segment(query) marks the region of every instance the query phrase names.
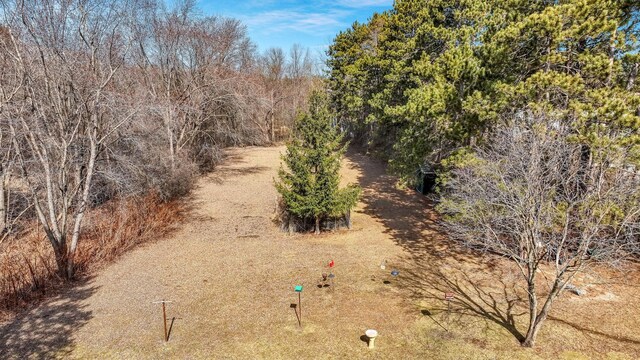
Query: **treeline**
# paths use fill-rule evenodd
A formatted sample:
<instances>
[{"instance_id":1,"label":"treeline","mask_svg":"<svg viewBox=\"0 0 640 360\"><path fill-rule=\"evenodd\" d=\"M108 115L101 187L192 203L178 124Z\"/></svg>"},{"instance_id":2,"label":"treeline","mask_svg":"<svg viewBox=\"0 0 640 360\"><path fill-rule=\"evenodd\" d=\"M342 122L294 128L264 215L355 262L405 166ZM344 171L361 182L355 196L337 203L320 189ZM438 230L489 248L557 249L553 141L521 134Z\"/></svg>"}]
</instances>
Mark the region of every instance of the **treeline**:
<instances>
[{"instance_id":1,"label":"treeline","mask_svg":"<svg viewBox=\"0 0 640 360\"><path fill-rule=\"evenodd\" d=\"M523 111L545 112L570 125L577 141L600 147L618 141L636 145L640 142L638 109L640 105L638 90L638 3L630 0L548 1L506 0L423 1L415 0L398 0L391 11L375 15L365 24L356 23L338 35L329 50L329 84L333 106L339 118L358 140L381 154L388 154L395 169L407 178L413 175L417 166L426 160L437 164L471 146L484 143L490 131Z\"/></svg>"},{"instance_id":2,"label":"treeline","mask_svg":"<svg viewBox=\"0 0 640 360\"><path fill-rule=\"evenodd\" d=\"M189 192L197 175L210 170L221 160L221 149L227 146L260 145L286 140L298 109L306 106L307 95L317 81L314 60L308 50L296 45L288 53L281 49L270 49L261 55L248 35L245 26L236 19L200 15L192 0L170 5L154 0L51 0L23 1L1 0L0 5L0 192L1 269L13 268L11 281L7 280L9 270L3 272L0 282L2 295L38 285L33 268L51 267L55 276L65 279L73 278L78 267L75 261L84 235L96 232L87 226L86 215L103 213L92 209L115 199L131 205L131 199L153 199L153 204L178 198ZM53 251L40 254L20 254L11 249L36 228ZM136 206L125 205L127 216L143 223L143 215L135 214ZM153 217L152 212L140 205L139 211ZM117 214L112 218L128 221ZM122 208L110 206L115 212Z\"/></svg>"}]
</instances>

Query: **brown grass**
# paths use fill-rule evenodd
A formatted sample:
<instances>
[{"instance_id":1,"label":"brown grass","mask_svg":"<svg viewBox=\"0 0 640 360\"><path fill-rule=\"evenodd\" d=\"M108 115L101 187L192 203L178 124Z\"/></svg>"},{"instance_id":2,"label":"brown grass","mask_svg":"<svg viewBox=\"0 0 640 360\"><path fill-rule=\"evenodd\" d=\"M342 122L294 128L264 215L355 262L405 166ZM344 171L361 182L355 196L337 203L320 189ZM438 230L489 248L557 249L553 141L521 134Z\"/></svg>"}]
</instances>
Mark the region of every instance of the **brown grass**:
<instances>
[{"instance_id":1,"label":"brown grass","mask_svg":"<svg viewBox=\"0 0 640 360\"><path fill-rule=\"evenodd\" d=\"M497 257L480 255L458 247L440 233L429 201L395 185L396 179L386 174L383 164L351 151L343 169L344 181L358 181L364 189L363 199L353 215L354 229L315 236L309 234L287 235L271 222L276 196L272 183L282 148L231 149L227 160L214 175L202 179L193 195L192 210L180 229L158 242L130 251L85 283L50 300L0 328L0 344L8 358L38 357L155 359L160 358L195 359L355 359L640 359L638 271L632 268L625 273L599 269L581 277L575 282L589 291L583 298L565 292L560 298L534 349L522 349L517 340L526 328L526 304L518 275L509 263ZM163 298L174 301L167 306L171 333L169 343L163 343L160 307L152 302ZM318 287L328 259L335 259L336 286ZM302 284L302 329L290 304L298 302L292 286ZM361 339L367 328L375 328L381 334L372 352ZM449 291L456 294L449 314L443 296ZM391 267L401 271L395 280L389 274ZM383 259L389 260L385 272L378 266Z\"/></svg>"},{"instance_id":2,"label":"brown grass","mask_svg":"<svg viewBox=\"0 0 640 360\"><path fill-rule=\"evenodd\" d=\"M157 195L153 194L141 199L130 199L110 202L90 214L87 219L78 257L78 265L82 273L88 273L108 264L130 250L141 244L164 238L169 233L184 219L185 213L184 201L163 202Z\"/></svg>"},{"instance_id":3,"label":"brown grass","mask_svg":"<svg viewBox=\"0 0 640 360\"><path fill-rule=\"evenodd\" d=\"M84 224L76 262L78 280L86 278L131 249L143 243L160 238L174 228L173 224L182 220L184 205L177 201L167 203L160 201L157 195L150 195L140 199L115 200L89 212ZM29 227L39 230L26 232L13 239L7 240L0 251L0 321L11 317L28 306L32 306L67 289L70 284L66 284L58 275L52 249L37 223L33 222Z\"/></svg>"},{"instance_id":4,"label":"brown grass","mask_svg":"<svg viewBox=\"0 0 640 360\"><path fill-rule=\"evenodd\" d=\"M53 288L61 283L55 274L55 262L48 244L32 232L17 239L8 239L0 251L0 320L7 318L24 307L44 297Z\"/></svg>"}]
</instances>

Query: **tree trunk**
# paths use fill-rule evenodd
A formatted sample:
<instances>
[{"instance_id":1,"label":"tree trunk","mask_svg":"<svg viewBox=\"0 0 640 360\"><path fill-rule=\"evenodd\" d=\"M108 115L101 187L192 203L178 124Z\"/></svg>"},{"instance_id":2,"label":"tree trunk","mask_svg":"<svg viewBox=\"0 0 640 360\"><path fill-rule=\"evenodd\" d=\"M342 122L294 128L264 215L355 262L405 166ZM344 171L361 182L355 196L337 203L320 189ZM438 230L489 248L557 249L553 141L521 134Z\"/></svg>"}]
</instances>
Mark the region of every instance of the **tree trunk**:
<instances>
[{"instance_id":1,"label":"tree trunk","mask_svg":"<svg viewBox=\"0 0 640 360\"><path fill-rule=\"evenodd\" d=\"M275 136L275 118L273 110L272 109L271 115L270 128L270 132L271 142L275 142L276 141Z\"/></svg>"},{"instance_id":2,"label":"tree trunk","mask_svg":"<svg viewBox=\"0 0 640 360\"><path fill-rule=\"evenodd\" d=\"M320 217L316 217L315 220L315 235L320 234Z\"/></svg>"},{"instance_id":3,"label":"tree trunk","mask_svg":"<svg viewBox=\"0 0 640 360\"><path fill-rule=\"evenodd\" d=\"M629 78L627 83L626 90L629 91L633 89L638 72L640 64L636 63L633 66L629 75Z\"/></svg>"},{"instance_id":4,"label":"tree trunk","mask_svg":"<svg viewBox=\"0 0 640 360\"><path fill-rule=\"evenodd\" d=\"M83 180L83 189L79 206L76 212L70 247L69 247L67 255L67 279L72 280L75 272L74 265L74 258L76 254L80 233L83 218L88 206L91 187L98 153L97 134L98 123L96 114L92 114L93 125L92 134L90 140L90 156L85 177Z\"/></svg>"},{"instance_id":5,"label":"tree trunk","mask_svg":"<svg viewBox=\"0 0 640 360\"><path fill-rule=\"evenodd\" d=\"M561 278L557 278L554 283L550 292L540 312L537 314L537 299L536 299L533 307L530 302L530 316L531 322L525 338L522 342L522 346L527 347L533 347L538 333L544 322L548 316L549 311L555 299L564 287L564 285L561 286ZM530 283L529 288L530 292L533 287ZM533 296L535 299L535 292ZM531 293L530 298L531 300Z\"/></svg>"},{"instance_id":6,"label":"tree trunk","mask_svg":"<svg viewBox=\"0 0 640 360\"><path fill-rule=\"evenodd\" d=\"M169 144L169 150L171 169L174 172L176 167L175 163L175 159L176 155L175 152L175 148L173 136L173 132L169 126L167 126L166 131L167 129L167 133Z\"/></svg>"},{"instance_id":7,"label":"tree trunk","mask_svg":"<svg viewBox=\"0 0 640 360\"><path fill-rule=\"evenodd\" d=\"M66 250L63 250L60 254L56 254L56 262L58 274L62 279L69 280L71 279L68 274L69 268L69 260L66 254Z\"/></svg>"},{"instance_id":8,"label":"tree trunk","mask_svg":"<svg viewBox=\"0 0 640 360\"><path fill-rule=\"evenodd\" d=\"M537 334L543 322L539 322L530 327L528 332L525 338L522 343L523 348L524 347L533 347L535 343L535 340L537 336Z\"/></svg>"},{"instance_id":9,"label":"tree trunk","mask_svg":"<svg viewBox=\"0 0 640 360\"><path fill-rule=\"evenodd\" d=\"M618 28L617 23L614 31L611 37L610 43L609 56L609 69L606 84L608 86L610 86L613 78L615 59L616 51L615 42L615 38L617 35L617 30Z\"/></svg>"},{"instance_id":10,"label":"tree trunk","mask_svg":"<svg viewBox=\"0 0 640 360\"><path fill-rule=\"evenodd\" d=\"M0 178L0 233L4 232L7 228L7 196L5 184L5 176L4 172Z\"/></svg>"},{"instance_id":11,"label":"tree trunk","mask_svg":"<svg viewBox=\"0 0 640 360\"><path fill-rule=\"evenodd\" d=\"M535 279L532 275L528 280L529 284L528 285L529 311L529 327L526 334L525 338L522 342L522 346L527 347L533 347L537 333L540 326L536 326L537 322L537 317L538 313L537 308L537 299L535 285ZM533 271L535 274L535 269Z\"/></svg>"},{"instance_id":12,"label":"tree trunk","mask_svg":"<svg viewBox=\"0 0 640 360\"><path fill-rule=\"evenodd\" d=\"M351 215L350 210L349 210L346 215L346 219L347 227L350 231L352 228Z\"/></svg>"},{"instance_id":13,"label":"tree trunk","mask_svg":"<svg viewBox=\"0 0 640 360\"><path fill-rule=\"evenodd\" d=\"M530 324L529 329L522 343L522 347L533 347L535 343L536 338L539 331L547 317L550 306L551 301L549 299L539 314L537 314L534 323ZM549 306L546 305L549 304Z\"/></svg>"}]
</instances>

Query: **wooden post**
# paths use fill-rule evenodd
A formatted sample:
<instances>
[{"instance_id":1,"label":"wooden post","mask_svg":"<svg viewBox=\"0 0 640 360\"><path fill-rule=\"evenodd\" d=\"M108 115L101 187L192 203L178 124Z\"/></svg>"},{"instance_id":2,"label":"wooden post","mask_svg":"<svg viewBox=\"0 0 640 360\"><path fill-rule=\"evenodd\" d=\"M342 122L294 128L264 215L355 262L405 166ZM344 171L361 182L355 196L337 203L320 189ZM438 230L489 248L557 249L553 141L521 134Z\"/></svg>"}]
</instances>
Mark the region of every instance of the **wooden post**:
<instances>
[{"instance_id":1,"label":"wooden post","mask_svg":"<svg viewBox=\"0 0 640 360\"><path fill-rule=\"evenodd\" d=\"M170 303L173 301L160 300L162 301L157 301L153 302L154 304L161 303L162 305L163 326L164 330L164 341L167 342L169 334L168 333L167 323L166 308L166 303Z\"/></svg>"},{"instance_id":2,"label":"wooden post","mask_svg":"<svg viewBox=\"0 0 640 360\"><path fill-rule=\"evenodd\" d=\"M332 269L334 268L335 264L334 260L330 260L330 261L328 264L329 269L330 271L329 275L331 291L334 291L335 289L334 282L335 274L334 274Z\"/></svg>"},{"instance_id":3,"label":"wooden post","mask_svg":"<svg viewBox=\"0 0 640 360\"><path fill-rule=\"evenodd\" d=\"M168 341L167 323L166 312L166 308L164 300L162 303L163 318L164 328L164 338L165 342Z\"/></svg>"}]
</instances>

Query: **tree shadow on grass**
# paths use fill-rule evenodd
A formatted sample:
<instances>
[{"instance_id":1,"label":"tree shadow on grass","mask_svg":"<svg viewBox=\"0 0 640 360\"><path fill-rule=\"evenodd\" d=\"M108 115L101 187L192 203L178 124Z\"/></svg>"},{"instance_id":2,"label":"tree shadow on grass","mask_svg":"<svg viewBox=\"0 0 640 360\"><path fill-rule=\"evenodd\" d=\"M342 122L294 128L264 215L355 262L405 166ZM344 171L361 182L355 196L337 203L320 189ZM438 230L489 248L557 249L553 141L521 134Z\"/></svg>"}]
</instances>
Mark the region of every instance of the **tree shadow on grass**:
<instances>
[{"instance_id":1,"label":"tree shadow on grass","mask_svg":"<svg viewBox=\"0 0 640 360\"><path fill-rule=\"evenodd\" d=\"M267 166L256 165L250 166L247 163L247 154L237 151L240 149L230 149L225 151L219 164L216 165L215 168L210 171L208 176L205 179L210 182L213 182L217 184L222 184L229 178L259 174L270 170L271 168Z\"/></svg>"},{"instance_id":2,"label":"tree shadow on grass","mask_svg":"<svg viewBox=\"0 0 640 360\"><path fill-rule=\"evenodd\" d=\"M507 330L515 339L522 341L524 337L521 330L526 330L528 307L526 292L519 274L507 261L497 255L470 250L463 247L447 237L438 226L438 219L433 203L426 197L414 191L396 187L397 178L386 173L386 163L369 158L357 148L351 147L346 156L352 163L352 168L360 170L359 183L363 190L362 198L363 212L380 221L393 241L405 250L407 255L398 260L399 264L392 264L401 272L394 284L412 299L423 304L422 315L432 317L436 315L447 314L447 323L469 326L469 318L480 319L488 325L494 323ZM584 333L609 339L633 346L640 342L630 337L622 337L604 333L549 315L549 320L562 323ZM446 293L454 293L454 298L451 302L451 315L447 313Z\"/></svg>"},{"instance_id":3,"label":"tree shadow on grass","mask_svg":"<svg viewBox=\"0 0 640 360\"><path fill-rule=\"evenodd\" d=\"M470 260L469 251L453 244L440 234L433 203L429 198L409 189L400 188L396 185L398 180L395 176L387 174L386 166L383 162L372 159L362 153L358 149L350 148L346 156L353 164L352 167L360 171L358 181L363 190L361 198L363 206L362 212L380 221L385 226L384 233L389 234L394 242L417 258L425 254L435 258L444 259L452 258Z\"/></svg>"},{"instance_id":4,"label":"tree shadow on grass","mask_svg":"<svg viewBox=\"0 0 640 360\"><path fill-rule=\"evenodd\" d=\"M73 351L73 334L93 317L92 312L86 309L88 305L84 301L97 291L97 287L91 285L87 282L83 282L49 300L44 302L35 308L20 315L10 322L0 325L0 354L3 359L23 359L27 358L42 359L48 359L58 357L63 357Z\"/></svg>"},{"instance_id":5,"label":"tree shadow on grass","mask_svg":"<svg viewBox=\"0 0 640 360\"><path fill-rule=\"evenodd\" d=\"M213 181L220 184L224 183L225 179L258 174L271 170L271 168L267 166L262 166L256 165L254 166L237 168L225 167L220 167L213 171L209 178Z\"/></svg>"},{"instance_id":6,"label":"tree shadow on grass","mask_svg":"<svg viewBox=\"0 0 640 360\"><path fill-rule=\"evenodd\" d=\"M504 281L500 275L495 275L495 280L490 286L470 277L467 271L458 271L444 272L436 269L430 271L426 271L422 274L413 274L403 279L403 286L409 287L416 297L427 300L433 305L431 309L435 313L451 312L449 322L465 324L464 317L476 317L497 324L505 329L521 342L524 340L524 334L518 330L516 318L527 314L525 298L519 295L514 283ZM450 308L445 297L446 293L451 293L453 298L450 302Z\"/></svg>"},{"instance_id":7,"label":"tree shadow on grass","mask_svg":"<svg viewBox=\"0 0 640 360\"><path fill-rule=\"evenodd\" d=\"M618 336L605 333L604 332L588 328L568 321L559 317L549 315L548 319L562 324L573 328L587 334L598 336L617 341L629 345L636 346L640 345L640 340L629 338L631 337Z\"/></svg>"},{"instance_id":8,"label":"tree shadow on grass","mask_svg":"<svg viewBox=\"0 0 640 360\"><path fill-rule=\"evenodd\" d=\"M447 304L444 298L445 293L454 293L455 297L451 303L451 316L462 322L464 317L470 316L480 318L497 324L509 331L515 338L521 341L525 337L516 327L516 318L526 312L526 299L519 295L514 281L506 281L502 270L495 257L477 253L463 247L444 236L438 225L438 221L433 202L426 197L412 190L399 188L397 184L397 178L386 173L386 164L368 157L352 147L347 153L347 158L353 163L352 167L360 170L359 183L363 190L362 198L363 212L379 220L385 227L384 232L390 235L392 240L406 251L407 255L394 266L401 271L395 284L417 301L427 301L432 304L440 304L428 310L429 315L441 312L447 312ZM498 280L489 284L483 283L488 277Z\"/></svg>"}]
</instances>

